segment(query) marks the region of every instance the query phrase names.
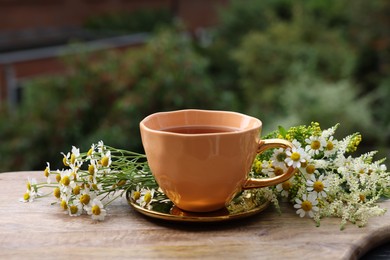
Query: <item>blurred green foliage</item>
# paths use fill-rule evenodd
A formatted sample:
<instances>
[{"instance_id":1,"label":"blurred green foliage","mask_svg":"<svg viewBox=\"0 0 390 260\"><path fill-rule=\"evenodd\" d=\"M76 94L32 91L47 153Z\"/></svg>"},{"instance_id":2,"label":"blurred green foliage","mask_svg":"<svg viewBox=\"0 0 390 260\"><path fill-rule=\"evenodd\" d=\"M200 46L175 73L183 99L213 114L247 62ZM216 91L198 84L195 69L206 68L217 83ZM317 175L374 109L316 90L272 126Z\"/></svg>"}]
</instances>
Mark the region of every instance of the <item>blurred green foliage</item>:
<instances>
[{"instance_id":1,"label":"blurred green foliage","mask_svg":"<svg viewBox=\"0 0 390 260\"><path fill-rule=\"evenodd\" d=\"M53 164L61 161L60 152L68 151L73 144L85 150L94 142L101 140L110 145L136 151L142 150L138 124L143 117L154 112L185 108L196 108L234 110L255 116L264 121L263 135L281 125L285 127L317 121L324 127L341 123L338 133L344 135L360 131L363 135L363 144L374 146L390 145L390 33L389 0L366 0L307 0L248 0L244 1L232 0L230 4L220 10L219 23L208 31L209 43L204 44L185 33L181 26L157 30L147 44L124 52L83 53L64 59L70 72L62 76L43 77L26 82L24 86L23 99L17 111L0 110L0 157L2 161L0 171L43 169L47 160ZM141 13L130 17L124 14L104 16L90 21L88 26L97 30L113 30L131 32L155 29L156 20L169 22L168 15L152 17Z\"/></svg>"},{"instance_id":2,"label":"blurred green foliage","mask_svg":"<svg viewBox=\"0 0 390 260\"><path fill-rule=\"evenodd\" d=\"M301 75L311 75L331 81L336 81L344 78L351 74L351 67L353 63L353 57L345 43L339 39L338 35L331 32L327 32L310 37L311 29L306 33L303 26L299 24L289 23L275 23L266 30L262 32L252 32L244 36L240 46L232 52L233 58L237 63L239 76L239 84L243 91L247 108L250 113L261 117L266 120L271 119L275 116L275 113L280 114L281 104L278 104L279 96L284 95L284 84L291 82L291 80Z\"/></svg>"},{"instance_id":3,"label":"blurred green foliage","mask_svg":"<svg viewBox=\"0 0 390 260\"><path fill-rule=\"evenodd\" d=\"M169 30L160 30L147 45L124 52L85 53L77 56L67 57L66 62L71 70L69 74L64 76L43 77L26 83L23 101L16 113L0 118L1 129L0 134L2 163L0 167L3 171L7 169L39 169L47 162L61 162L60 152L67 152L73 144L85 150L93 143L103 140L106 144L135 151L141 151L141 142L138 125L142 118L153 112L192 107L222 109L226 95L218 95L207 73L207 60L193 51L191 41L180 32Z\"/></svg>"},{"instance_id":4,"label":"blurred green foliage","mask_svg":"<svg viewBox=\"0 0 390 260\"><path fill-rule=\"evenodd\" d=\"M308 124L311 122L321 122L323 129L333 126L340 121L340 125L337 134L340 137L344 137L352 133L361 132L364 138L379 138L381 131L374 124L370 106L373 100L370 96L359 96L359 89L351 81L345 80L340 80L336 82L331 82L312 76L311 77L303 74L294 79L294 78L282 85L282 91L283 95L280 95L280 101L282 105L282 110L285 114L275 116L281 118L278 120L269 120L271 125L271 129L275 129L277 125L290 126L303 123Z\"/></svg>"},{"instance_id":5,"label":"blurred green foliage","mask_svg":"<svg viewBox=\"0 0 390 260\"><path fill-rule=\"evenodd\" d=\"M234 89L243 104L243 111L260 118L272 129L280 123L287 127L297 124L310 124L310 120L317 120L325 127L340 122L345 133L358 131L364 133L369 145L389 143L389 124L386 119L390 113L384 104L389 97L390 82L387 80L390 74L390 18L388 14L390 10L390 2L385 0L365 1L331 0L327 1L315 0L306 1L280 0L259 1L253 0L244 1L232 0L228 8L221 10L221 23L213 31L215 39L209 50L219 49L210 56L210 66L224 82L230 82L230 89Z\"/></svg>"}]
</instances>

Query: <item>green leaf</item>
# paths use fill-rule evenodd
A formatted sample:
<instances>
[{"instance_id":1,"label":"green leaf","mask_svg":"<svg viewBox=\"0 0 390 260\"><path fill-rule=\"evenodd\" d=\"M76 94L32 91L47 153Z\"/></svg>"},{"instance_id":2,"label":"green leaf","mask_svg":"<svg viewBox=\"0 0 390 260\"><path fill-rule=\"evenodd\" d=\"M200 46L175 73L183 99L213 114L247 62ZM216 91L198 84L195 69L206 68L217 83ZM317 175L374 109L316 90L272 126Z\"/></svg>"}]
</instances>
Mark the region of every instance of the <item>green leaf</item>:
<instances>
[{"instance_id":1,"label":"green leaf","mask_svg":"<svg viewBox=\"0 0 390 260\"><path fill-rule=\"evenodd\" d=\"M278 126L278 128L280 135L284 138L286 138L287 132L287 130L281 126Z\"/></svg>"}]
</instances>

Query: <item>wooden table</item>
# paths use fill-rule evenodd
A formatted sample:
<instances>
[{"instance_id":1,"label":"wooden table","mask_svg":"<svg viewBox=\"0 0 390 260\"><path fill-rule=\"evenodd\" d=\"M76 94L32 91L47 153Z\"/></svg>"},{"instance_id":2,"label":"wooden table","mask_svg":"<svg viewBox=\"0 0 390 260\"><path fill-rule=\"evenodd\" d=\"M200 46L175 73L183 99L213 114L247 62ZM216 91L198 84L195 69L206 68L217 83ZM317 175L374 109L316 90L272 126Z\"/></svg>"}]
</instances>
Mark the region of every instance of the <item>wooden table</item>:
<instances>
[{"instance_id":1,"label":"wooden table","mask_svg":"<svg viewBox=\"0 0 390 260\"><path fill-rule=\"evenodd\" d=\"M55 200L50 197L40 199L31 203L22 203L18 201L25 191L25 184L28 176L43 180L42 172L13 172L0 174L0 259L114 259L134 258L138 259L195 258L282 259L357 259L370 249L381 243L390 241L390 214L374 218L363 229L348 223L345 230L340 231L339 227L340 219L332 218L322 220L321 226L317 228L311 219L298 217L290 205L282 205L283 212L280 216L272 206L254 216L229 222L213 223L176 223L153 219L144 216L129 207L125 198L120 199L109 207L109 215L104 222L94 223L89 216L71 217L63 213L57 205L50 205ZM381 203L383 207L390 208L390 200Z\"/></svg>"}]
</instances>

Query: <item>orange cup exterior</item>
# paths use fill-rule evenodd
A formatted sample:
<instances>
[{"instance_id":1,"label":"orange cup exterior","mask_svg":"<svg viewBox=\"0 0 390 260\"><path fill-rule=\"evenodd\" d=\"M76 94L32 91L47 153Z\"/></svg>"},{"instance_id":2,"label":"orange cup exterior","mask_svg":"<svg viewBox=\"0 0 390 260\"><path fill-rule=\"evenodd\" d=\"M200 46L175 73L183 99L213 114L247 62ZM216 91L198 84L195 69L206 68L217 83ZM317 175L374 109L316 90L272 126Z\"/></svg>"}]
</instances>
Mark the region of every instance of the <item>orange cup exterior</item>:
<instances>
[{"instance_id":1,"label":"orange cup exterior","mask_svg":"<svg viewBox=\"0 0 390 260\"><path fill-rule=\"evenodd\" d=\"M140 122L140 128L143 145L151 171L159 186L171 201L182 210L196 212L208 212L220 209L226 206L238 192L242 190L246 181L259 147L262 123L259 119L235 112L189 109L167 112L160 112L148 116ZM198 134L186 134L164 131L164 129L178 127L187 127L189 126L229 127L237 130L230 132Z\"/></svg>"}]
</instances>

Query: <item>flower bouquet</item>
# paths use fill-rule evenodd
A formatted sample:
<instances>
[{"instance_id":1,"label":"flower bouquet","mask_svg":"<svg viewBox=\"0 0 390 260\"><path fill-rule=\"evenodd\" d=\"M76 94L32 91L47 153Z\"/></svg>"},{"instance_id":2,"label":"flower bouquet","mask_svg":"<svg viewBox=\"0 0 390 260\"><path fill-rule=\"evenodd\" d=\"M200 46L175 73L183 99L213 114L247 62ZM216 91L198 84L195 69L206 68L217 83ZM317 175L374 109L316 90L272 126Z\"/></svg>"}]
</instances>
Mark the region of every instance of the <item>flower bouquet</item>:
<instances>
[{"instance_id":1,"label":"flower bouquet","mask_svg":"<svg viewBox=\"0 0 390 260\"><path fill-rule=\"evenodd\" d=\"M281 138L291 141L295 147L291 149L274 149L258 155L254 162L250 175L257 178L277 176L292 166L296 169L295 175L290 179L274 187L246 190L237 195L237 198L251 198L251 202L270 200L279 210L279 202L285 200L292 204L299 216L313 218L318 226L322 217L341 217L341 229L348 221L361 226L365 225L370 217L383 215L387 211L376 204L379 200L390 196L390 175L383 163L384 159L377 161L372 160L375 152L367 153L355 158L350 153L355 152L362 136L357 133L348 136L341 140L337 140L334 135L338 125L322 131L318 123L313 123L309 126L296 126L287 130L281 127L263 138ZM34 179L28 179L27 190L21 201L29 202L39 197L53 194L60 207L71 216L77 216L86 213L96 220L103 220L107 214L106 208L112 201L125 195L141 207L149 209L164 206L171 207L172 203L159 188L149 168L145 155L108 146L101 141L92 145L88 152L81 153L79 149L73 146L71 152L63 155L64 169L51 170L49 162L44 170L45 182L39 183ZM229 206L231 210L241 210L245 205L233 201ZM48 187L52 190L47 194L41 193L44 187Z\"/></svg>"},{"instance_id":2,"label":"flower bouquet","mask_svg":"<svg viewBox=\"0 0 390 260\"><path fill-rule=\"evenodd\" d=\"M296 174L291 179L272 188L275 196L273 200L277 206L278 201L284 199L291 203L300 217L307 216L313 218L318 226L322 217L341 217L341 229L348 221L361 226L365 225L370 217L383 215L387 209L380 208L376 203L382 198L389 197L390 175L383 163L385 159L374 161L373 157L376 152L370 152L354 158L351 154L356 151L361 139L361 135L357 133L348 136L341 140L337 140L334 135L338 125L322 131L318 123L313 123L309 126L301 126L293 127L288 130L281 128L264 138L278 137L291 141L295 147L287 150L279 149L269 153L260 154L254 163L253 174L261 176L274 176L285 170L288 165L296 168Z\"/></svg>"}]
</instances>

